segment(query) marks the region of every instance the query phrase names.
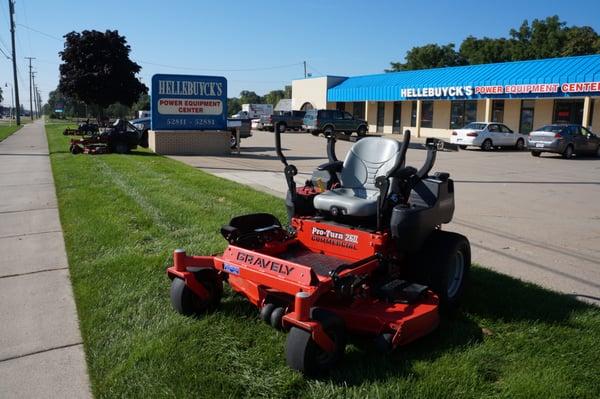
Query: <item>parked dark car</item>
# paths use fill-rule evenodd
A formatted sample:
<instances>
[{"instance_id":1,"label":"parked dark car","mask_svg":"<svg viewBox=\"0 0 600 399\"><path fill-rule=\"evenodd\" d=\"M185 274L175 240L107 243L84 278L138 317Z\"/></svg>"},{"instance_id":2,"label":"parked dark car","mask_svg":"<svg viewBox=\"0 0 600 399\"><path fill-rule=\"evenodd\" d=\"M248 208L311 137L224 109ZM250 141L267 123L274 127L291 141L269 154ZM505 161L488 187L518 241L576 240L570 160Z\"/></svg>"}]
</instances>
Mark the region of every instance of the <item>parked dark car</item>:
<instances>
[{"instance_id":1,"label":"parked dark car","mask_svg":"<svg viewBox=\"0 0 600 399\"><path fill-rule=\"evenodd\" d=\"M274 131L274 126L280 126L280 132L284 132L289 129L290 130L302 130L304 117L306 112L304 111L279 111L281 112L276 112L272 115L268 116L262 116L261 119L262 128L265 130Z\"/></svg>"},{"instance_id":2,"label":"parked dark car","mask_svg":"<svg viewBox=\"0 0 600 399\"><path fill-rule=\"evenodd\" d=\"M531 132L528 141L528 148L531 152L532 156L539 157L542 152L548 152L561 154L565 158L571 158L575 155L595 155L600 157L600 138L589 130L581 125L569 124L551 124L542 127Z\"/></svg>"},{"instance_id":3,"label":"parked dark car","mask_svg":"<svg viewBox=\"0 0 600 399\"><path fill-rule=\"evenodd\" d=\"M343 132L349 136L355 131L360 137L366 135L368 128L367 122L362 119L356 118L348 112L337 110L308 110L304 118L303 128L316 136L322 132L325 136L329 136L335 132Z\"/></svg>"}]
</instances>

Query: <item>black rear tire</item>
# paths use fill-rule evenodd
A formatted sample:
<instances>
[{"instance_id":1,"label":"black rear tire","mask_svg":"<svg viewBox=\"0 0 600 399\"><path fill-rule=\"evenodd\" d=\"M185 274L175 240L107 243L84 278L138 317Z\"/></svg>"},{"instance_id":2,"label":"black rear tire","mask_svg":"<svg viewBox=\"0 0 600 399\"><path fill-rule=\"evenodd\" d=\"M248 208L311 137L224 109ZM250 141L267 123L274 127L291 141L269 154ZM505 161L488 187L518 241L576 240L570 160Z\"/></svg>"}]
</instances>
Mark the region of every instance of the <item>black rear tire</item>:
<instances>
[{"instance_id":1,"label":"black rear tire","mask_svg":"<svg viewBox=\"0 0 600 399\"><path fill-rule=\"evenodd\" d=\"M540 157L541 153L541 151L531 151L531 155L534 157Z\"/></svg>"},{"instance_id":2,"label":"black rear tire","mask_svg":"<svg viewBox=\"0 0 600 399\"><path fill-rule=\"evenodd\" d=\"M287 129L287 125L284 123L280 123L279 122L278 127L280 133L284 133Z\"/></svg>"},{"instance_id":3,"label":"black rear tire","mask_svg":"<svg viewBox=\"0 0 600 399\"><path fill-rule=\"evenodd\" d=\"M126 142L122 141L118 141L114 146L114 152L118 154L125 154L129 153L130 149L128 144Z\"/></svg>"},{"instance_id":4,"label":"black rear tire","mask_svg":"<svg viewBox=\"0 0 600 399\"><path fill-rule=\"evenodd\" d=\"M83 152L81 148L77 145L71 145L70 150L71 154L75 155L79 154Z\"/></svg>"},{"instance_id":5,"label":"black rear tire","mask_svg":"<svg viewBox=\"0 0 600 399\"><path fill-rule=\"evenodd\" d=\"M491 140L489 139L485 139L481 146L481 149L484 151L491 151L493 148L493 144Z\"/></svg>"},{"instance_id":6,"label":"black rear tire","mask_svg":"<svg viewBox=\"0 0 600 399\"><path fill-rule=\"evenodd\" d=\"M361 137L366 135L367 130L366 127L367 126L360 126L357 130L357 135Z\"/></svg>"},{"instance_id":7,"label":"black rear tire","mask_svg":"<svg viewBox=\"0 0 600 399\"><path fill-rule=\"evenodd\" d=\"M320 348L312 338L311 333L296 327L292 327L287 337L285 351L287 365L291 368L309 376L319 376L329 371L343 356L345 349L347 339L343 320L336 315L318 308L311 309L311 318L321 323L326 333L335 344L335 348L333 352L327 352Z\"/></svg>"},{"instance_id":8,"label":"black rear tire","mask_svg":"<svg viewBox=\"0 0 600 399\"><path fill-rule=\"evenodd\" d=\"M459 145L459 148L462 150L466 150L468 146L466 145Z\"/></svg>"},{"instance_id":9,"label":"black rear tire","mask_svg":"<svg viewBox=\"0 0 600 399\"><path fill-rule=\"evenodd\" d=\"M325 137L330 137L334 132L334 130L332 126L326 126L323 131Z\"/></svg>"},{"instance_id":10,"label":"black rear tire","mask_svg":"<svg viewBox=\"0 0 600 399\"><path fill-rule=\"evenodd\" d=\"M185 283L185 281L179 278L174 278L171 285L170 295L173 308L179 313L188 316L196 315L200 316L213 311L219 306L222 295L222 282L217 277L214 271L203 271L196 273L196 278L201 285L209 292L209 298L204 300L197 296Z\"/></svg>"},{"instance_id":11,"label":"black rear tire","mask_svg":"<svg viewBox=\"0 0 600 399\"><path fill-rule=\"evenodd\" d=\"M422 249L411 261L411 267L415 274L418 282L428 286L438 295L440 302L441 311L454 311L459 305L467 284L471 262L471 255L470 244L467 238L457 233L435 230L426 241Z\"/></svg>"},{"instance_id":12,"label":"black rear tire","mask_svg":"<svg viewBox=\"0 0 600 399\"><path fill-rule=\"evenodd\" d=\"M569 159L573 158L574 153L574 149L572 144L569 144L565 149L562 155L564 159Z\"/></svg>"},{"instance_id":13,"label":"black rear tire","mask_svg":"<svg viewBox=\"0 0 600 399\"><path fill-rule=\"evenodd\" d=\"M518 151L523 151L525 147L525 143L523 139L519 138L516 143L515 149Z\"/></svg>"}]
</instances>

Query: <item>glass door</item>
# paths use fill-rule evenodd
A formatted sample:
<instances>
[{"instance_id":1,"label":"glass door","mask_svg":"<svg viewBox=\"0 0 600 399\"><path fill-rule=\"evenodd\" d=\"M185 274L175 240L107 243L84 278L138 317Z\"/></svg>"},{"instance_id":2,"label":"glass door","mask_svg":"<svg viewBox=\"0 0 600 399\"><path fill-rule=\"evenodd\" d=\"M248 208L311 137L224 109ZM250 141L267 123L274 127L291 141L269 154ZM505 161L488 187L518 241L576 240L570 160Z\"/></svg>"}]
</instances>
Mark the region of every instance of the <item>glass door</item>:
<instances>
[{"instance_id":1,"label":"glass door","mask_svg":"<svg viewBox=\"0 0 600 399\"><path fill-rule=\"evenodd\" d=\"M392 133L401 133L401 102L394 102L393 105L393 126Z\"/></svg>"},{"instance_id":2,"label":"glass door","mask_svg":"<svg viewBox=\"0 0 600 399\"><path fill-rule=\"evenodd\" d=\"M385 103L383 102L378 102L377 105L377 121L376 132L378 133L382 133L383 131L385 115Z\"/></svg>"},{"instance_id":3,"label":"glass door","mask_svg":"<svg viewBox=\"0 0 600 399\"><path fill-rule=\"evenodd\" d=\"M519 129L519 133L524 134L528 134L533 130L534 110L535 100L522 100L521 107L520 122Z\"/></svg>"}]
</instances>

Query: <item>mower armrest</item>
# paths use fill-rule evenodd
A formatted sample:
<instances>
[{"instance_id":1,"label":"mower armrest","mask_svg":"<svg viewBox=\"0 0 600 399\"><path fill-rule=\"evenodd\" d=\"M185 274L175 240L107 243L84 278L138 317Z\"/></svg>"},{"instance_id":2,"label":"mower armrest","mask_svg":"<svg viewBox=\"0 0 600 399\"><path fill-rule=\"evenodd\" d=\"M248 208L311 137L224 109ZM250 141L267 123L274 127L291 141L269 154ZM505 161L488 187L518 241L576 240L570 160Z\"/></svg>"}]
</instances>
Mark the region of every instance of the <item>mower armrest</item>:
<instances>
[{"instance_id":1,"label":"mower armrest","mask_svg":"<svg viewBox=\"0 0 600 399\"><path fill-rule=\"evenodd\" d=\"M390 177L398 178L402 180L405 180L409 178L413 175L417 173L417 169L413 167L409 166L405 167L403 167L393 172Z\"/></svg>"},{"instance_id":2,"label":"mower armrest","mask_svg":"<svg viewBox=\"0 0 600 399\"><path fill-rule=\"evenodd\" d=\"M341 161L335 161L333 162L325 163L318 166L317 170L323 171L327 171L332 174L341 172L343 167L343 162Z\"/></svg>"}]
</instances>

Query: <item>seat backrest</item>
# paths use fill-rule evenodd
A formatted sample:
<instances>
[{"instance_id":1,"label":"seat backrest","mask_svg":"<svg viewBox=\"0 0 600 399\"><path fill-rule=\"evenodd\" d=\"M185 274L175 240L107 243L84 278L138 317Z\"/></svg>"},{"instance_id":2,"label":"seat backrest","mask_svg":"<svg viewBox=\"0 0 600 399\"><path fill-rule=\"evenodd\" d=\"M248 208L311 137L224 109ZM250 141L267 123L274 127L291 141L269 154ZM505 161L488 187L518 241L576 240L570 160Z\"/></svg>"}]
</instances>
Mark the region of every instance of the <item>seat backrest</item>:
<instances>
[{"instance_id":1,"label":"seat backrest","mask_svg":"<svg viewBox=\"0 0 600 399\"><path fill-rule=\"evenodd\" d=\"M376 190L375 185L375 179L379 176L384 175L389 171L397 166L401 161L401 153L402 143L396 140L377 137L367 137L356 142L348 153L345 159L341 175L341 182L343 187L357 189Z\"/></svg>"}]
</instances>

